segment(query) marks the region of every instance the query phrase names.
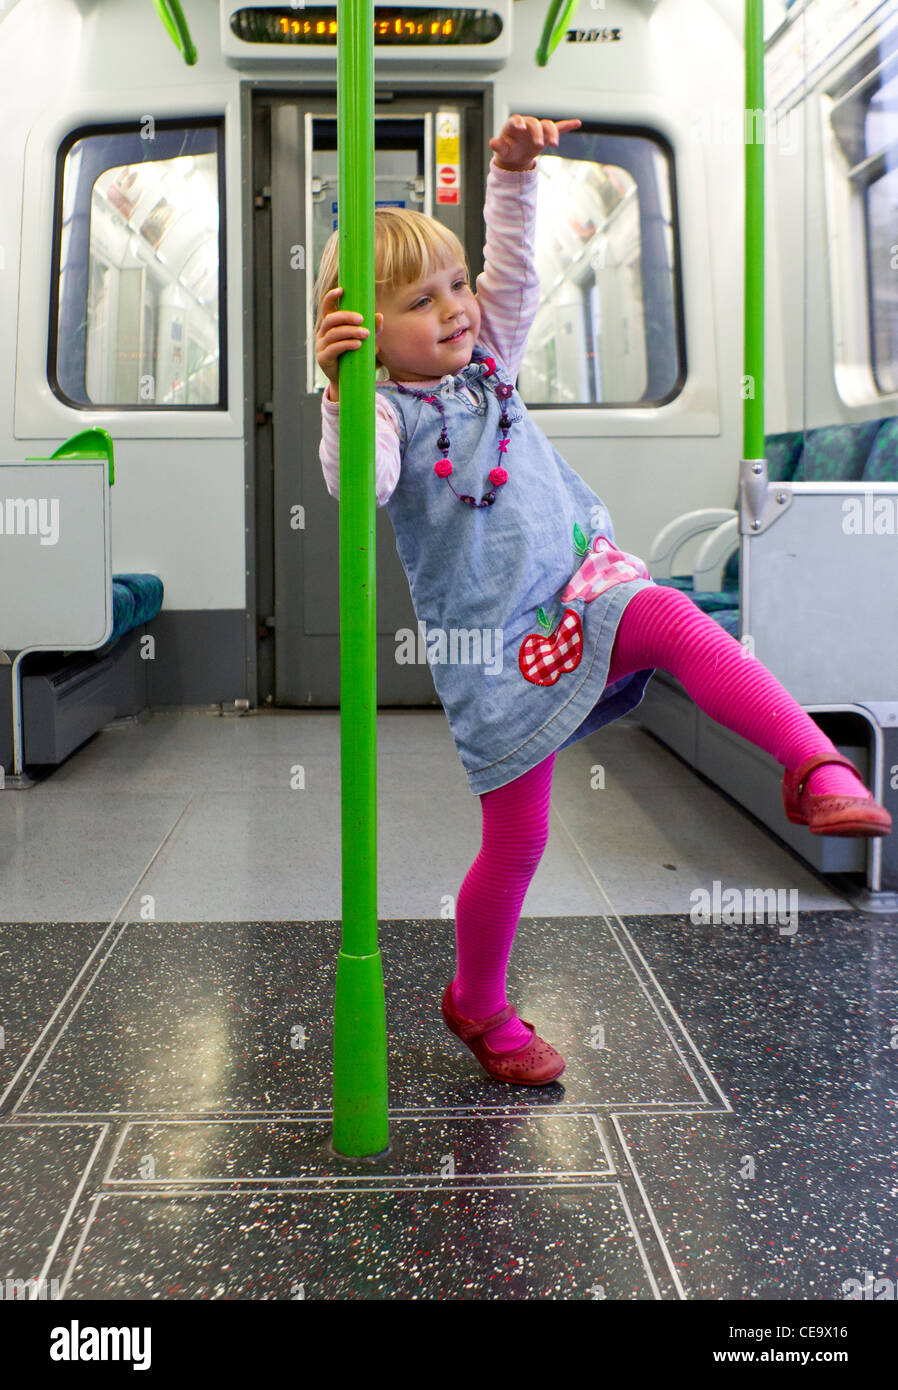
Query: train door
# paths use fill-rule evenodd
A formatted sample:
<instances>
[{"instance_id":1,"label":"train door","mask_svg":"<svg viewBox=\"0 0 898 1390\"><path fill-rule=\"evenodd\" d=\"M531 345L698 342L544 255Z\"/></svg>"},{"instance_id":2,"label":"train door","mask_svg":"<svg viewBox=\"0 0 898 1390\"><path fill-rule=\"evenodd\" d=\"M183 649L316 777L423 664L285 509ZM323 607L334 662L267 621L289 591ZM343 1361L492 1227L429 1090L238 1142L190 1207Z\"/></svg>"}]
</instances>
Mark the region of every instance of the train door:
<instances>
[{"instance_id":1,"label":"train door","mask_svg":"<svg viewBox=\"0 0 898 1390\"><path fill-rule=\"evenodd\" d=\"M327 492L319 459L321 394L327 382L315 359L313 286L323 246L338 222L337 95L260 93L253 107L254 260L257 525L258 702L284 706L339 705L339 504ZM375 121L375 203L413 207L447 224L465 246L473 279L482 269L484 163L483 158L484 92L477 88L460 95L457 87L448 92L377 94ZM376 509L378 705L428 705L438 703L428 663L397 664L397 634L404 628L416 633L416 619L387 513ZM448 192L438 192L441 160L454 131L458 132L458 175Z\"/></svg>"}]
</instances>

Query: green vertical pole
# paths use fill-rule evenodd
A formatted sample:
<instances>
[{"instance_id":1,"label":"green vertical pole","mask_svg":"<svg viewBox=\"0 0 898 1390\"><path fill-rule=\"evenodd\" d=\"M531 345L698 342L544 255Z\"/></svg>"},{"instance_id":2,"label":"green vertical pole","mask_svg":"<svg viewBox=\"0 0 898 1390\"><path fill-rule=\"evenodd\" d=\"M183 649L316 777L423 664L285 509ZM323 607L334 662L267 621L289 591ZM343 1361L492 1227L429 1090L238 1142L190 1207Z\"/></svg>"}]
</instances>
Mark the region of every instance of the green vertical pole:
<instances>
[{"instance_id":1,"label":"green vertical pole","mask_svg":"<svg viewBox=\"0 0 898 1390\"><path fill-rule=\"evenodd\" d=\"M359 349L342 354L339 369L340 421L340 645L342 897L342 947L338 957L334 1023L333 1150L345 1156L371 1156L389 1147L385 1006L381 957L377 940L376 669L374 259L374 0L338 0L337 20L339 282L344 291L339 308L361 314L371 334Z\"/></svg>"},{"instance_id":2,"label":"green vertical pole","mask_svg":"<svg viewBox=\"0 0 898 1390\"><path fill-rule=\"evenodd\" d=\"M754 388L745 395L743 421L743 458L747 460L763 460L765 447L764 426L764 246L765 224L764 197L764 147L765 129L763 118L757 123L750 113L764 112L763 0L746 0L745 22L745 224L744 265L744 374Z\"/></svg>"}]
</instances>

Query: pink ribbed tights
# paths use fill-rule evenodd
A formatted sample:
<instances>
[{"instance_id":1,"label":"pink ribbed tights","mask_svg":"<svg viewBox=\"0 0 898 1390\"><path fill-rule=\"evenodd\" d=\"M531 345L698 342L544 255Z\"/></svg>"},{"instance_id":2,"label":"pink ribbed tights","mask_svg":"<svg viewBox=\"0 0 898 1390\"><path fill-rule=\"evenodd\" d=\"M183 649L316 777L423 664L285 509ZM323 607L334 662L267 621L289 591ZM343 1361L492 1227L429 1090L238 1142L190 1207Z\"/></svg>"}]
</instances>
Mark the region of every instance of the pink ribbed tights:
<instances>
[{"instance_id":1,"label":"pink ribbed tights","mask_svg":"<svg viewBox=\"0 0 898 1390\"><path fill-rule=\"evenodd\" d=\"M828 738L769 672L683 592L655 584L637 591L624 610L613 645L608 684L641 669L660 668L674 675L705 714L769 752L785 768L794 769L814 753L836 750ZM457 970L452 997L460 1014L474 1019L487 1017L506 1006L506 968L525 895L547 844L552 776L555 752L509 784L482 794L482 846L459 890L456 907ZM813 771L808 782L814 794L869 795L861 780L842 767L828 766ZM494 1051L514 1050L526 1042L530 1034L517 1017L484 1036Z\"/></svg>"}]
</instances>

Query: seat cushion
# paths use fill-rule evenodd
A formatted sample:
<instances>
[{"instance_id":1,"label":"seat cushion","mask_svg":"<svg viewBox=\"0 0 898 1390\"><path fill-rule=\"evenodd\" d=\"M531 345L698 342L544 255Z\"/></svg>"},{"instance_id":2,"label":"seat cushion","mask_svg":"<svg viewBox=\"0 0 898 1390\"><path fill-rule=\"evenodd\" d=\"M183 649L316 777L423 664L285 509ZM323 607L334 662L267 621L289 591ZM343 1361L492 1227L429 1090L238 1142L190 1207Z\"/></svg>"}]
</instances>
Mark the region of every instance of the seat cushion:
<instances>
[{"instance_id":1,"label":"seat cushion","mask_svg":"<svg viewBox=\"0 0 898 1390\"><path fill-rule=\"evenodd\" d=\"M164 585L157 576L148 574L124 574L113 576L112 588L114 621L112 634L101 650L106 651L132 628L141 626L156 616L161 609L164 595Z\"/></svg>"},{"instance_id":2,"label":"seat cushion","mask_svg":"<svg viewBox=\"0 0 898 1390\"><path fill-rule=\"evenodd\" d=\"M137 626L149 621L157 615L161 609L164 596L164 588L162 580L156 575L140 573L113 575L113 584L125 587L134 598L134 616L130 626Z\"/></svg>"}]
</instances>

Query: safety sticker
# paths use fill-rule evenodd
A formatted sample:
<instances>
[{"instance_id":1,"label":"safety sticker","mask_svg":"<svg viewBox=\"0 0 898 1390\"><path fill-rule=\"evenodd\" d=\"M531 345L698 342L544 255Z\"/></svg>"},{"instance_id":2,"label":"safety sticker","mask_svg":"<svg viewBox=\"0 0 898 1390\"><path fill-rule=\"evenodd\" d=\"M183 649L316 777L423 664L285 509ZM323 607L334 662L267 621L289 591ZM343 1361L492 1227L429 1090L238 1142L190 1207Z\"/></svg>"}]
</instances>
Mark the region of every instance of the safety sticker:
<instances>
[{"instance_id":1,"label":"safety sticker","mask_svg":"<svg viewBox=\"0 0 898 1390\"><path fill-rule=\"evenodd\" d=\"M460 199L460 114L458 109L444 109L437 112L436 119L436 203L441 204L458 204Z\"/></svg>"}]
</instances>

